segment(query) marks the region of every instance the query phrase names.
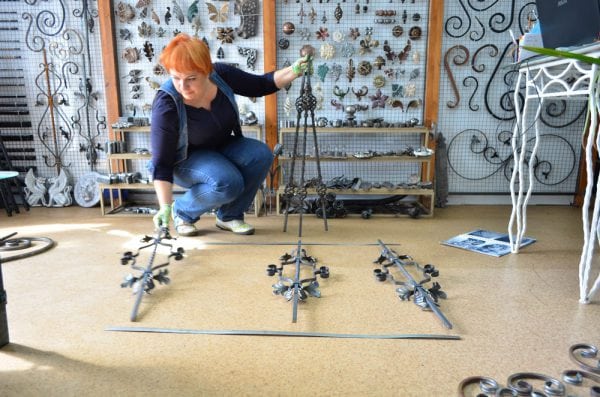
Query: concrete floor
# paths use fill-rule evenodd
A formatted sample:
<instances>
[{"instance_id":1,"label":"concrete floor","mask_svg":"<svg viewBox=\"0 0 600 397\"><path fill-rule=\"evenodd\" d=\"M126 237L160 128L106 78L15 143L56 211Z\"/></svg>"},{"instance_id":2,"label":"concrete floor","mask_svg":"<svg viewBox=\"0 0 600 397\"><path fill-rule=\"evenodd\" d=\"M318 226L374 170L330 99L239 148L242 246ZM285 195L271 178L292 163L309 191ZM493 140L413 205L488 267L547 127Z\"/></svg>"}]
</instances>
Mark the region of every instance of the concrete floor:
<instances>
[{"instance_id":1,"label":"concrete floor","mask_svg":"<svg viewBox=\"0 0 600 397\"><path fill-rule=\"evenodd\" d=\"M332 219L325 233L322 220L305 216L303 239L308 253L330 268L331 277L320 281L321 299L310 297L300 304L297 323L291 323L292 304L270 292L276 279L267 277L264 269L297 244L298 217L290 217L287 234L282 232L283 218L274 216L247 219L258 228L255 236L237 236L216 229L210 216L200 220L201 236L177 239L173 244L186 250L185 260L169 265L171 284L161 285L143 298L137 322L128 321L135 297L119 284L131 269L119 263L122 253L139 248L141 236L153 232L150 217L100 216L99 208L38 208L10 217L0 212L0 238L17 231L17 237L51 237L58 245L39 256L3 263L10 342L0 350L0 396L198 396L202 395L457 396L460 382L474 375L490 376L504 386L511 374L527 371L559 378L564 370L578 367L569 358L569 347L578 342L600 346L600 297L587 306L578 303L578 267L582 238L580 209L570 207L530 206L527 234L538 241L517 254L496 258L445 246L439 242L476 228L506 232L510 206L455 206L436 210L433 218L416 219L387 217ZM396 297L392 283L377 283L372 276L373 262L378 256L377 238L392 244L399 253L411 255L420 265L431 263L440 270L439 282L448 296L439 306L455 328L445 330L434 315ZM200 330L249 330L362 334L432 334L460 336L461 340L361 339L115 332L105 329L128 326ZM583 387L567 386L570 394L588 397L590 382ZM478 395L473 386L464 395ZM0 252L4 259L10 252Z\"/></svg>"}]
</instances>

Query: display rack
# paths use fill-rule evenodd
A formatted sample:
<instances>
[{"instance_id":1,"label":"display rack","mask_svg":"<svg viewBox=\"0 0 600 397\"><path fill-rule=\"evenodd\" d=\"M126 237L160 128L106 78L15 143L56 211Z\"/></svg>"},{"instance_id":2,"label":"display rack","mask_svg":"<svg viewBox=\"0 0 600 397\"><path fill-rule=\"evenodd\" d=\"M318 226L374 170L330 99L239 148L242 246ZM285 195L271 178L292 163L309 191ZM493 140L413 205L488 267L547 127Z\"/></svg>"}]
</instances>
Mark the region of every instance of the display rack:
<instances>
[{"instance_id":1,"label":"display rack","mask_svg":"<svg viewBox=\"0 0 600 397\"><path fill-rule=\"evenodd\" d=\"M124 196L123 191L133 190L144 191L142 190L154 191L154 186L150 183L138 183L99 183L100 195L100 206L102 215L110 215L123 214L126 203ZM110 174L114 174L117 163L122 166L118 173L128 173L132 167L132 161L148 161L151 157L151 153L147 152L142 153L128 152L121 153L111 153L107 154L108 169ZM132 139L127 135L134 134L150 134L150 126L143 126L141 127L113 128L114 137L118 141L127 142ZM262 127L259 125L242 125L242 131L244 135L254 139L263 140L262 133ZM262 204L262 196L258 193L254 201L254 215L258 217ZM185 189L174 185L174 193L183 193ZM107 193L109 203L105 202L105 193ZM141 141L149 142L149 136ZM126 212L128 216L132 212Z\"/></svg>"},{"instance_id":2,"label":"display rack","mask_svg":"<svg viewBox=\"0 0 600 397\"><path fill-rule=\"evenodd\" d=\"M320 152L319 157L324 176L324 181L327 185L327 175L331 176L336 175L362 179L366 182L384 182L376 178L384 177L397 179L387 182L388 187L374 187L367 189L341 189L328 187L327 191L338 196L405 196L404 201L420 207L420 216L433 216L434 208L434 191L431 179L434 158L432 150L428 150L430 130L421 126L398 128L344 127L324 127L316 129L319 139ZM282 213L282 199L287 181L287 166L292 161L289 148L297 129L288 127L279 129L279 140L284 147L284 153L277 158L283 170L279 174L279 186L276 197L276 208L278 214ZM420 152L419 155L409 154L395 154L385 155L385 152L400 152L409 146ZM383 153L370 156L361 156L359 147ZM316 175L311 167L307 166L305 181L309 180ZM316 163L316 156L307 153L306 164ZM317 195L316 190L308 188L307 195ZM345 146L331 149L331 145L341 144ZM365 140L371 146L364 148ZM410 145L398 144L403 141Z\"/></svg>"}]
</instances>

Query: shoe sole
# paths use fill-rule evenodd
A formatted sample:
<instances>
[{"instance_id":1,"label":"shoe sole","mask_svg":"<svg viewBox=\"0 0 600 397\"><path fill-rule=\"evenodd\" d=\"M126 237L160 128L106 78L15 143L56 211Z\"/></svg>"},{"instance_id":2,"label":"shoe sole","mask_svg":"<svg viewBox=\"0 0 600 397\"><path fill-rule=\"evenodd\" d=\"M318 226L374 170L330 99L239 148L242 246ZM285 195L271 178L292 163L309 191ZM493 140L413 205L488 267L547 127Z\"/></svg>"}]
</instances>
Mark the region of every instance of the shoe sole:
<instances>
[{"instance_id":1,"label":"shoe sole","mask_svg":"<svg viewBox=\"0 0 600 397\"><path fill-rule=\"evenodd\" d=\"M198 231L187 232L181 233L176 229L177 234L180 236L189 237L198 235Z\"/></svg>"},{"instance_id":2,"label":"shoe sole","mask_svg":"<svg viewBox=\"0 0 600 397\"><path fill-rule=\"evenodd\" d=\"M255 230L253 229L249 230L245 232L236 232L227 227L221 226L217 224L216 227L222 230L229 231L235 234L240 235L250 235L254 234Z\"/></svg>"}]
</instances>

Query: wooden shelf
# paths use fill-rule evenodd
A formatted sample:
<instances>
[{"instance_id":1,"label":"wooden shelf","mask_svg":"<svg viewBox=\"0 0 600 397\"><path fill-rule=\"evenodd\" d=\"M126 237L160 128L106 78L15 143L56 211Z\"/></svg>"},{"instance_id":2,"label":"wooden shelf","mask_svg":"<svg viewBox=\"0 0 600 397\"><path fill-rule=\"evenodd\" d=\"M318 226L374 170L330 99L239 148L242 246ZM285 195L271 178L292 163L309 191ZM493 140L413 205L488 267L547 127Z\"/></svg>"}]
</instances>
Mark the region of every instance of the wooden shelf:
<instances>
[{"instance_id":1,"label":"wooden shelf","mask_svg":"<svg viewBox=\"0 0 600 397\"><path fill-rule=\"evenodd\" d=\"M100 204L102 215L113 215L118 214L130 216L135 215L143 216L147 214L124 213L123 209L125 206L122 193L123 190L154 190L153 183L117 183L111 184L99 183L100 195ZM111 169L112 160L121 160L124 164L124 171L127 172L127 165L126 161L147 160L151 159L152 154L142 154L127 152L129 153L114 153L106 155L109 162L109 173ZM150 133L150 126L142 126L140 127L112 128L118 140L126 141L125 137L126 133ZM262 138L262 125L251 125L253 126L242 125L242 131L255 133L258 140ZM254 199L255 215L258 216L262 205L262 197L259 192ZM174 184L173 193L182 193L187 190ZM109 205L105 205L104 194L105 190L109 192Z\"/></svg>"}]
</instances>

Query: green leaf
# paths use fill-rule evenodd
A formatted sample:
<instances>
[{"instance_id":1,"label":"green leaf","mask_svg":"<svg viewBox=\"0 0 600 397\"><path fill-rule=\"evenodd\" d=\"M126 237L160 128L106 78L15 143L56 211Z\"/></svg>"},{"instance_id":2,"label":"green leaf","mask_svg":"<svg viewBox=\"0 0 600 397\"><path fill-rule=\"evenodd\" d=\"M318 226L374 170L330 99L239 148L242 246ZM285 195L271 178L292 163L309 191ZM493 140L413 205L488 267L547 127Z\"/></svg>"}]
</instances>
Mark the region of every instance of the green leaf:
<instances>
[{"instance_id":1,"label":"green leaf","mask_svg":"<svg viewBox=\"0 0 600 397\"><path fill-rule=\"evenodd\" d=\"M567 58L574 59L590 64L595 64L600 65L600 58L595 58L588 56L582 54L559 50L547 48L534 47L526 46L522 46L523 49L543 55L556 57L563 58Z\"/></svg>"}]
</instances>

